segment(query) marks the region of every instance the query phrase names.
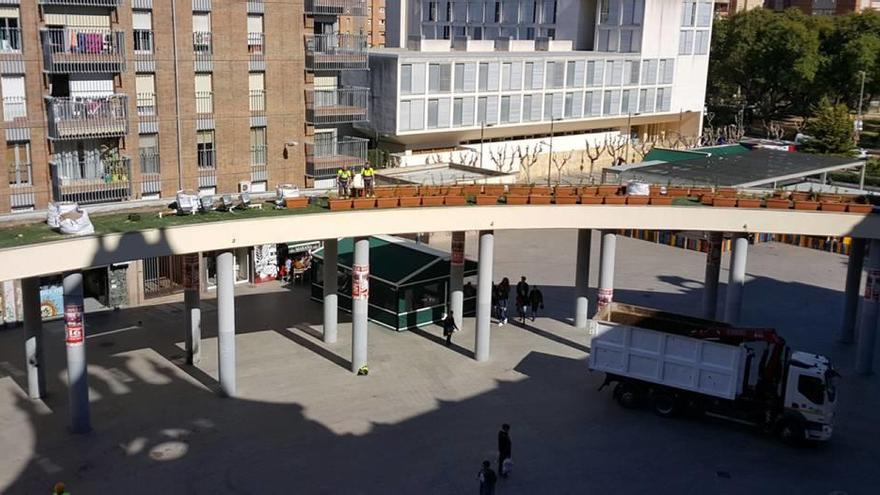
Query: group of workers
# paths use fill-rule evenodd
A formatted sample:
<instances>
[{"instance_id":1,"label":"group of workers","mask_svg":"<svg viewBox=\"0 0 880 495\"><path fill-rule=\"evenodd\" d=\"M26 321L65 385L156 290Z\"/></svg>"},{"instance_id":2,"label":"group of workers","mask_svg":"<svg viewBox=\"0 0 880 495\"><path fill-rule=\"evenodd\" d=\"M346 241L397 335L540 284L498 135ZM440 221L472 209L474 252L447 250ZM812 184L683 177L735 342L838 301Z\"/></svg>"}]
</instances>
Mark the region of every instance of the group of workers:
<instances>
[{"instance_id":1,"label":"group of workers","mask_svg":"<svg viewBox=\"0 0 880 495\"><path fill-rule=\"evenodd\" d=\"M374 184L375 170L372 165L368 162L360 172L352 172L345 163L337 172L336 181L337 182L338 194L339 198L358 197L372 197L375 195Z\"/></svg>"}]
</instances>

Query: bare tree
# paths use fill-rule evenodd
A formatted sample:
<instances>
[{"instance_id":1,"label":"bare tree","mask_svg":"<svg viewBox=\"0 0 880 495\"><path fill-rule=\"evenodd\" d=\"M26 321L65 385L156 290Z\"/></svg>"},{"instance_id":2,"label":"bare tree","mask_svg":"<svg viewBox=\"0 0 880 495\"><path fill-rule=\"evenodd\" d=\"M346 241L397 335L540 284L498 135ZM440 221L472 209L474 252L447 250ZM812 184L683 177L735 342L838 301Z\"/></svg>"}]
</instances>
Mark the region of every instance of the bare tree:
<instances>
[{"instance_id":1,"label":"bare tree","mask_svg":"<svg viewBox=\"0 0 880 495\"><path fill-rule=\"evenodd\" d=\"M638 160L642 161L647 154L655 147L656 143L653 137L650 140L646 139L639 141L637 145L633 147L633 149Z\"/></svg>"},{"instance_id":2,"label":"bare tree","mask_svg":"<svg viewBox=\"0 0 880 495\"><path fill-rule=\"evenodd\" d=\"M625 151L624 151L628 144L628 138L619 135L614 138L606 138L605 146L607 154L612 158L612 164L617 166L618 160L624 158Z\"/></svg>"},{"instance_id":3,"label":"bare tree","mask_svg":"<svg viewBox=\"0 0 880 495\"><path fill-rule=\"evenodd\" d=\"M590 162L590 167L589 172L590 182L593 183L594 179L595 164L606 151L607 146L607 142L597 142L591 145L589 140L585 140L585 153Z\"/></svg>"},{"instance_id":4,"label":"bare tree","mask_svg":"<svg viewBox=\"0 0 880 495\"><path fill-rule=\"evenodd\" d=\"M498 150L494 150L490 149L489 152L490 159L498 171L505 173L510 173L513 168L515 158L512 153L508 153L508 148L505 146Z\"/></svg>"},{"instance_id":5,"label":"bare tree","mask_svg":"<svg viewBox=\"0 0 880 495\"><path fill-rule=\"evenodd\" d=\"M533 147L527 146L517 146L515 153L519 161L520 166L524 173L528 184L532 184L531 171L538 161L543 147L538 143Z\"/></svg>"},{"instance_id":6,"label":"bare tree","mask_svg":"<svg viewBox=\"0 0 880 495\"><path fill-rule=\"evenodd\" d=\"M551 158L553 165L557 172L557 176L556 180L557 186L561 181L561 174L567 163L572 159L573 155L573 151L568 151L566 154L558 153L554 154Z\"/></svg>"}]
</instances>

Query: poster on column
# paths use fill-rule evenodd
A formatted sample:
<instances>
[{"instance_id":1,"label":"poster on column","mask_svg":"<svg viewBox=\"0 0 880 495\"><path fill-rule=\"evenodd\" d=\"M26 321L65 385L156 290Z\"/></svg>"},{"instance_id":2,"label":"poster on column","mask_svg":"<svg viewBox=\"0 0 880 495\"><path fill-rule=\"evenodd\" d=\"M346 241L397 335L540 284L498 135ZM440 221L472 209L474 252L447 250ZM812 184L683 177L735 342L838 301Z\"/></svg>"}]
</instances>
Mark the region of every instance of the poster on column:
<instances>
[{"instance_id":1,"label":"poster on column","mask_svg":"<svg viewBox=\"0 0 880 495\"><path fill-rule=\"evenodd\" d=\"M880 270L876 269L868 269L867 274L864 292L864 299L876 302L880 302Z\"/></svg>"},{"instance_id":2,"label":"poster on column","mask_svg":"<svg viewBox=\"0 0 880 495\"><path fill-rule=\"evenodd\" d=\"M600 311L612 302L613 294L613 289L607 288L599 288L598 293L598 299L597 304L599 312Z\"/></svg>"},{"instance_id":3,"label":"poster on column","mask_svg":"<svg viewBox=\"0 0 880 495\"><path fill-rule=\"evenodd\" d=\"M369 295L369 265L364 265L354 264L352 272L352 300L367 300Z\"/></svg>"},{"instance_id":4,"label":"poster on column","mask_svg":"<svg viewBox=\"0 0 880 495\"><path fill-rule=\"evenodd\" d=\"M460 266L464 265L464 249L465 239L464 232L454 232L452 236L452 244L451 265Z\"/></svg>"},{"instance_id":5,"label":"poster on column","mask_svg":"<svg viewBox=\"0 0 880 495\"><path fill-rule=\"evenodd\" d=\"M184 290L199 290L199 254L183 254Z\"/></svg>"},{"instance_id":6,"label":"poster on column","mask_svg":"<svg viewBox=\"0 0 880 495\"><path fill-rule=\"evenodd\" d=\"M84 341L83 314L83 306L75 304L67 304L64 311L65 317L65 341L68 346L82 345Z\"/></svg>"},{"instance_id":7,"label":"poster on column","mask_svg":"<svg viewBox=\"0 0 880 495\"><path fill-rule=\"evenodd\" d=\"M253 247L254 259L255 283L262 283L271 281L276 279L278 272L277 248L275 244L265 244Z\"/></svg>"}]
</instances>

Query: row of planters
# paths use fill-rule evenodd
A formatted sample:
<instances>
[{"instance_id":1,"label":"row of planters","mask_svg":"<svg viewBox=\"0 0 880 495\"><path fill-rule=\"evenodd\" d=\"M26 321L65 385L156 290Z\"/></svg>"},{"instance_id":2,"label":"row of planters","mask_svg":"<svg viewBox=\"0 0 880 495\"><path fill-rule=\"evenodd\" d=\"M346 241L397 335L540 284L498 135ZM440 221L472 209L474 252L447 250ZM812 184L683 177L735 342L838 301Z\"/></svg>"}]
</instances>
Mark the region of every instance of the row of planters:
<instances>
[{"instance_id":1,"label":"row of planters","mask_svg":"<svg viewBox=\"0 0 880 495\"><path fill-rule=\"evenodd\" d=\"M430 186L407 185L376 187L375 197L363 198L328 198L327 206L332 210L433 206L461 206L471 203L479 205L492 205L500 203L511 205L540 204L557 204L672 205L675 198L687 199L710 206L727 207L790 209L839 212L868 213L872 211L872 206L864 197L796 192L779 192L769 197L761 197L739 194L734 188L680 187L651 186L648 195L628 195L626 186L616 185L581 186L488 185Z\"/></svg>"}]
</instances>

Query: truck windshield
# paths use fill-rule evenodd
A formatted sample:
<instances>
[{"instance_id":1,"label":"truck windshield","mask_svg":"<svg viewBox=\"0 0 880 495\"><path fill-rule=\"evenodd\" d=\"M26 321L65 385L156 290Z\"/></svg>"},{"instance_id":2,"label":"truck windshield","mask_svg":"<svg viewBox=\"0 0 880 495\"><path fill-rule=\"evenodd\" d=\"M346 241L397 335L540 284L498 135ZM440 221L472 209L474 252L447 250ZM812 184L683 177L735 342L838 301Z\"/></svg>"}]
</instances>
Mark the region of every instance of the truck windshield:
<instances>
[{"instance_id":1,"label":"truck windshield","mask_svg":"<svg viewBox=\"0 0 880 495\"><path fill-rule=\"evenodd\" d=\"M834 402L836 398L836 391L837 379L840 375L834 370L829 368L826 372L826 390L829 402Z\"/></svg>"},{"instance_id":2,"label":"truck windshield","mask_svg":"<svg viewBox=\"0 0 880 495\"><path fill-rule=\"evenodd\" d=\"M812 402L818 405L824 404L825 398L825 388L822 378L801 375L798 380L798 392Z\"/></svg>"}]
</instances>

